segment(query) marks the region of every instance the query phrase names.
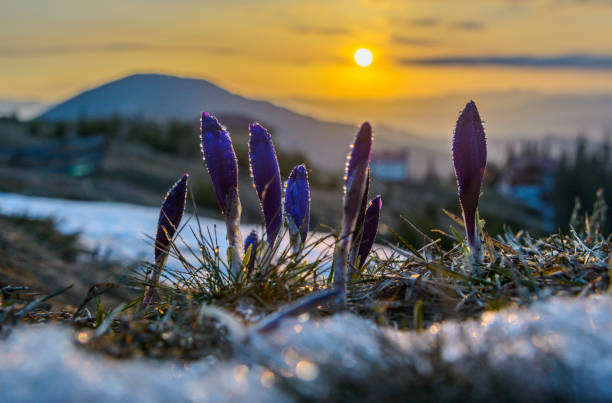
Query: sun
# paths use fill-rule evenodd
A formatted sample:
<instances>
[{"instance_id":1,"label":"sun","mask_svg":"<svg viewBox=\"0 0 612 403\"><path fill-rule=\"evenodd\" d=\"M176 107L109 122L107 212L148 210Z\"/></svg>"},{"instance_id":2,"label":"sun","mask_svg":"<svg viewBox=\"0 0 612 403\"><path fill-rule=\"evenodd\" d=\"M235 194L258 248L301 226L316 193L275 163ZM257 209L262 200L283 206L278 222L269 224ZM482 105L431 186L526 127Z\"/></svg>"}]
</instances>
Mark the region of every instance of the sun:
<instances>
[{"instance_id":1,"label":"sun","mask_svg":"<svg viewBox=\"0 0 612 403\"><path fill-rule=\"evenodd\" d=\"M365 48L360 48L355 52L354 57L355 62L360 66L365 67L369 66L372 62L373 58L372 52L369 50Z\"/></svg>"}]
</instances>

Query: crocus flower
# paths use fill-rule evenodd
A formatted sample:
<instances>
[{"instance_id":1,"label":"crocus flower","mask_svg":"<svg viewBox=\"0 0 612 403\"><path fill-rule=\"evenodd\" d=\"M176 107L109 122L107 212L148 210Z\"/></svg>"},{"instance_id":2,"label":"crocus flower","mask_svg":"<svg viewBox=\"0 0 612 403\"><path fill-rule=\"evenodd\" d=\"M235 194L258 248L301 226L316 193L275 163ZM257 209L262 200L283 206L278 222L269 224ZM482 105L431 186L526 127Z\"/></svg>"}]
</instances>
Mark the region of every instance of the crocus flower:
<instances>
[{"instance_id":1,"label":"crocus flower","mask_svg":"<svg viewBox=\"0 0 612 403\"><path fill-rule=\"evenodd\" d=\"M245 256L248 251L250 247L251 249L250 256L248 264L249 268L254 268L255 257L257 246L259 241L257 232L254 228L250 233L245 240L244 250Z\"/></svg>"},{"instance_id":2,"label":"crocus flower","mask_svg":"<svg viewBox=\"0 0 612 403\"><path fill-rule=\"evenodd\" d=\"M363 192L364 188L371 155L372 137L372 130L369 122L364 122L360 128L357 134L354 142L351 146L351 150L347 156L347 161L345 175L345 185L344 183L345 198L352 196L348 194L354 187L351 182L358 180L362 186L358 188ZM353 210L357 210L357 206L350 206ZM360 202L362 197L359 197ZM358 197L363 195L359 194Z\"/></svg>"},{"instance_id":3,"label":"crocus flower","mask_svg":"<svg viewBox=\"0 0 612 403\"><path fill-rule=\"evenodd\" d=\"M305 165L301 164L293 168L286 185L285 192L285 202L284 204L287 223L291 237L294 238L300 237L298 243L303 243L307 237L310 215L310 193L307 172Z\"/></svg>"},{"instance_id":4,"label":"crocus flower","mask_svg":"<svg viewBox=\"0 0 612 403\"><path fill-rule=\"evenodd\" d=\"M362 201L355 227L357 231L362 231L363 227L366 211L368 204L368 196L370 184L370 172L368 167L367 173L365 189L363 194Z\"/></svg>"},{"instance_id":5,"label":"crocus flower","mask_svg":"<svg viewBox=\"0 0 612 403\"><path fill-rule=\"evenodd\" d=\"M273 246L279 231L282 221L282 212L281 207L282 191L279 167L275 150L271 137L267 130L258 123L253 123L249 125L250 136L249 141L249 155L251 171L256 191L260 200L264 216L266 231L266 237L267 241L271 247Z\"/></svg>"},{"instance_id":6,"label":"crocus flower","mask_svg":"<svg viewBox=\"0 0 612 403\"><path fill-rule=\"evenodd\" d=\"M156 263L162 255L167 254L169 245L173 238L184 213L187 194L187 190L188 174L184 174L180 180L175 183L166 195L160 211L156 236L155 259Z\"/></svg>"},{"instance_id":7,"label":"crocus flower","mask_svg":"<svg viewBox=\"0 0 612 403\"><path fill-rule=\"evenodd\" d=\"M343 211L342 229L341 229L339 242L336 251L336 258L334 264L334 286L343 290L338 302L341 308L344 306L344 294L346 278L346 271L347 261L350 245L350 240L355 230L355 226L363 200L363 195L366 187L367 175L371 153L372 141L372 130L370 124L365 121L360 128L347 159L344 190Z\"/></svg>"},{"instance_id":8,"label":"crocus flower","mask_svg":"<svg viewBox=\"0 0 612 403\"><path fill-rule=\"evenodd\" d=\"M159 216L155 244L154 256L155 260L155 269L151 278L152 286L146 289L143 301L143 308L149 304L153 296L154 289L157 285L162 270L168 255L170 246L184 213L187 194L187 190L188 174L184 174L182 178L175 183L167 193L161 208Z\"/></svg>"},{"instance_id":9,"label":"crocus flower","mask_svg":"<svg viewBox=\"0 0 612 403\"><path fill-rule=\"evenodd\" d=\"M476 233L475 220L482 180L486 164L487 151L485 134L482 122L474 102L470 101L462 112L457 122L453 142L453 157L459 192L459 198L462 209L467 237L473 254L478 255L479 251L479 241Z\"/></svg>"},{"instance_id":10,"label":"crocus flower","mask_svg":"<svg viewBox=\"0 0 612 403\"><path fill-rule=\"evenodd\" d=\"M226 214L238 196L238 169L237 160L229 134L225 127L221 126L215 117L203 111L201 121L201 148L214 188L219 206L223 214Z\"/></svg>"},{"instance_id":11,"label":"crocus flower","mask_svg":"<svg viewBox=\"0 0 612 403\"><path fill-rule=\"evenodd\" d=\"M380 213L382 206L382 200L380 195L377 195L370 203L365 214L364 226L358 252L359 261L357 269L361 269L366 261L374 242L377 233Z\"/></svg>"},{"instance_id":12,"label":"crocus flower","mask_svg":"<svg viewBox=\"0 0 612 403\"><path fill-rule=\"evenodd\" d=\"M258 236L257 232L254 228L249 234L245 240L244 250L246 255L247 250L248 251L249 247L252 247L253 252L257 246L258 242Z\"/></svg>"},{"instance_id":13,"label":"crocus flower","mask_svg":"<svg viewBox=\"0 0 612 403\"><path fill-rule=\"evenodd\" d=\"M362 237L363 227L366 211L368 204L368 198L370 183L370 172L368 167L367 173L365 190L364 191L362 200L355 226L355 230L353 235L349 257L349 268L354 267L358 254L358 250L360 245L360 241Z\"/></svg>"},{"instance_id":14,"label":"crocus flower","mask_svg":"<svg viewBox=\"0 0 612 403\"><path fill-rule=\"evenodd\" d=\"M213 185L219 206L226 219L227 238L229 245L230 266L233 274L237 275L240 269L241 254L243 249L242 236L240 230L240 224L241 206L238 189L238 164L229 133L218 121L215 117L204 111L201 118L201 148Z\"/></svg>"}]
</instances>

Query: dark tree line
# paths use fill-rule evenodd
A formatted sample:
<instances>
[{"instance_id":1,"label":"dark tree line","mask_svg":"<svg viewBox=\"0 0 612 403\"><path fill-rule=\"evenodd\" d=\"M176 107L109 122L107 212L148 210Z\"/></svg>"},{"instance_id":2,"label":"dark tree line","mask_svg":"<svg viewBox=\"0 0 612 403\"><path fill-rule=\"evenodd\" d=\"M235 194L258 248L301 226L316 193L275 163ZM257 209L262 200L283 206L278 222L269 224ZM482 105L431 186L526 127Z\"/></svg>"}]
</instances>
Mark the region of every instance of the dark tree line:
<instances>
[{"instance_id":1,"label":"dark tree line","mask_svg":"<svg viewBox=\"0 0 612 403\"><path fill-rule=\"evenodd\" d=\"M119 116L114 116L107 118L88 118L84 117L74 122L63 121L49 122L34 120L27 123L29 133L35 137L51 139L60 139L72 136L80 137L99 136L104 136L107 140L128 141L140 143L160 152L190 158L201 158L201 154L199 142L199 120L188 122L176 120L162 121L140 118L123 118ZM247 117L238 115L219 115L220 120L232 134L232 138L241 169L249 170L248 159L248 125L252 120ZM295 165L303 163L310 167L308 160L304 154L298 151L289 151L277 149L278 158L281 174L286 178ZM340 186L341 179L331 177L314 171L309 172L311 184L318 186L332 188ZM273 134L274 127L270 127Z\"/></svg>"},{"instance_id":2,"label":"dark tree line","mask_svg":"<svg viewBox=\"0 0 612 403\"><path fill-rule=\"evenodd\" d=\"M612 205L612 185L611 148L610 139L607 135L604 142L596 146L592 142L590 145L585 138L581 137L577 139L575 147L572 152L565 152L561 155L555 175L553 205L555 212L555 218L557 226L562 229L567 227L577 200L582 207L582 214L591 213L592 207L596 200L596 192L600 187L603 191L604 199L608 205ZM606 220L604 230L606 234L612 232L612 220Z\"/></svg>"}]
</instances>

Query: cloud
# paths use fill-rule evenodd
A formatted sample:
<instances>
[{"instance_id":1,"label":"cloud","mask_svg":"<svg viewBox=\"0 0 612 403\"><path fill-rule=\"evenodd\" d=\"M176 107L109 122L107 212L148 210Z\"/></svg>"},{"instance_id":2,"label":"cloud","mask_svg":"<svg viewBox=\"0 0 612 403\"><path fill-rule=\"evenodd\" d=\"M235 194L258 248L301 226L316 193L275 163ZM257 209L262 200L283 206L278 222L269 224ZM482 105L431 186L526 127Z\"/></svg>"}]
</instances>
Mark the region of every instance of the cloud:
<instances>
[{"instance_id":1,"label":"cloud","mask_svg":"<svg viewBox=\"0 0 612 403\"><path fill-rule=\"evenodd\" d=\"M565 4L572 4L570 3L579 4L595 4L612 5L612 0L556 0L556 3Z\"/></svg>"},{"instance_id":2,"label":"cloud","mask_svg":"<svg viewBox=\"0 0 612 403\"><path fill-rule=\"evenodd\" d=\"M399 64L406 65L449 66L494 66L505 67L528 68L569 69L608 70L612 70L612 55L567 54L563 55L539 57L524 55L502 56L492 56L488 55L480 56L447 56L427 58L404 58L398 59Z\"/></svg>"},{"instance_id":3,"label":"cloud","mask_svg":"<svg viewBox=\"0 0 612 403\"><path fill-rule=\"evenodd\" d=\"M405 45L423 47L431 47L436 46L440 43L435 40L424 38L415 37L400 35L393 35L390 39L394 42L401 45Z\"/></svg>"},{"instance_id":4,"label":"cloud","mask_svg":"<svg viewBox=\"0 0 612 403\"><path fill-rule=\"evenodd\" d=\"M433 17L426 17L411 19L408 20L403 18L389 17L388 20L396 26L407 26L413 28L442 28L458 30L473 31L479 31L486 28L486 22L475 19L453 20L445 20Z\"/></svg>"},{"instance_id":5,"label":"cloud","mask_svg":"<svg viewBox=\"0 0 612 403\"><path fill-rule=\"evenodd\" d=\"M288 28L295 33L304 34L310 34L330 36L347 35L351 33L351 30L341 27L320 27L304 25L295 25Z\"/></svg>"},{"instance_id":6,"label":"cloud","mask_svg":"<svg viewBox=\"0 0 612 403\"><path fill-rule=\"evenodd\" d=\"M485 29L486 25L484 22L477 20L460 20L458 21L454 21L447 23L450 28L469 31L479 31Z\"/></svg>"},{"instance_id":7,"label":"cloud","mask_svg":"<svg viewBox=\"0 0 612 403\"><path fill-rule=\"evenodd\" d=\"M421 18L413 19L409 21L409 24L415 27L421 27L425 28L434 27L440 24L440 20L436 18L424 17L426 18Z\"/></svg>"},{"instance_id":8,"label":"cloud","mask_svg":"<svg viewBox=\"0 0 612 403\"><path fill-rule=\"evenodd\" d=\"M30 48L22 47L18 48L4 47L0 47L0 58L23 58L32 57L87 53L110 53L133 52L164 52L168 51L185 52L204 52L220 54L234 54L235 50L231 48L211 46L167 45L155 45L143 43L104 43L100 44L66 44L42 47Z\"/></svg>"},{"instance_id":9,"label":"cloud","mask_svg":"<svg viewBox=\"0 0 612 403\"><path fill-rule=\"evenodd\" d=\"M524 6L549 7L569 7L585 5L606 6L612 6L612 0L538 0L540 1L532 0L501 0L500 2L515 6Z\"/></svg>"}]
</instances>

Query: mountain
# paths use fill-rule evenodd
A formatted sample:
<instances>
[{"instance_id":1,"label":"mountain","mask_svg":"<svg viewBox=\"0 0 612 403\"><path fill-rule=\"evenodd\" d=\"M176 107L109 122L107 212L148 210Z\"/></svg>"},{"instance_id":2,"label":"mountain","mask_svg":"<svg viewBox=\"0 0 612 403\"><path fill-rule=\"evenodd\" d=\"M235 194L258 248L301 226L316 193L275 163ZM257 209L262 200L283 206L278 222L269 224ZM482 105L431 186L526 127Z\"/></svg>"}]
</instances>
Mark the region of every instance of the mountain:
<instances>
[{"instance_id":1,"label":"mountain","mask_svg":"<svg viewBox=\"0 0 612 403\"><path fill-rule=\"evenodd\" d=\"M580 132L598 142L612 126L612 94L546 94L524 91L511 91L495 93L455 94L426 98L383 100L287 100L286 103L292 110L265 101L249 99L229 92L205 80L154 74L136 74L90 89L47 110L39 118L51 120L73 120L83 117L109 117L116 114L128 117L139 116L158 120L176 119L197 122L203 109L215 114L241 116L254 121L259 121L270 129L277 147L287 151L298 151L304 153L313 165L339 174L343 169L345 157L358 125L368 119L373 125L376 137L375 150L406 148L410 151L409 170L412 176L421 176L432 163L438 172L445 175L451 171L450 140L458 113L470 98L475 100L486 123L490 161L504 161L507 146L525 140L559 139L558 144L565 144Z\"/></svg>"},{"instance_id":2,"label":"mountain","mask_svg":"<svg viewBox=\"0 0 612 403\"><path fill-rule=\"evenodd\" d=\"M274 105L269 102L249 99L229 92L209 82L202 80L155 74L135 74L86 91L51 108L38 117L45 120L75 120L82 117L98 118L116 115L132 117L137 116L155 119L177 119L191 121L198 121L201 111L205 110L215 114L239 114L268 125L276 144L280 149L303 152L312 163L325 169L338 171L343 168L346 154L357 129L356 126L321 121Z\"/></svg>"}]
</instances>

